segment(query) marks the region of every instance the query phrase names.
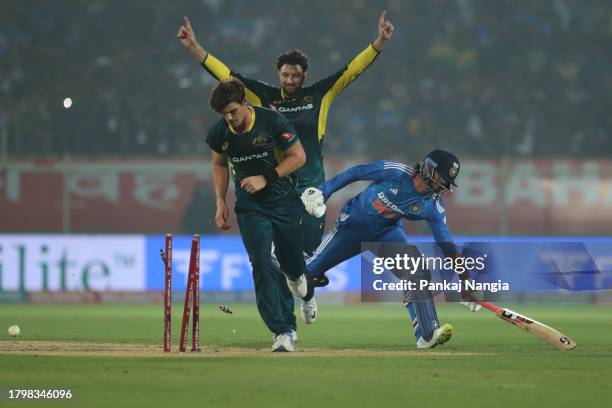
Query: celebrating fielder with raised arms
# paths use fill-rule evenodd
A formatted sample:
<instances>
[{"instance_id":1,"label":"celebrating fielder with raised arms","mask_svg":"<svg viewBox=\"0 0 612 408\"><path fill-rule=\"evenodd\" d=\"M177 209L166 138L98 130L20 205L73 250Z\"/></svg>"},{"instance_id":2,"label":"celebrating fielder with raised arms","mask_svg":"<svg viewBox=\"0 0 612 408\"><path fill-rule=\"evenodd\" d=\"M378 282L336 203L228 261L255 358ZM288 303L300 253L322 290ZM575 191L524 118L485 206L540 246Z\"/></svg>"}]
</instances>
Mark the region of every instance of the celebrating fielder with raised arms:
<instances>
[{"instance_id":1,"label":"celebrating fielder with raised arms","mask_svg":"<svg viewBox=\"0 0 612 408\"><path fill-rule=\"evenodd\" d=\"M445 150L433 150L419 163L412 166L390 161L381 161L352 167L323 183L319 189L309 188L302 193L302 200L307 211L316 216L324 212L324 203L330 196L350 183L361 180L374 181L368 187L344 205L337 220L313 255L307 260L308 292L305 301L314 295L314 288L328 285L328 280L324 273L344 261L360 253L362 242L399 243L408 243L409 239L400 223L403 218L412 221L427 220L434 237L446 257L456 258L458 255L447 225L443 197L452 192L461 165L455 155ZM452 337L453 328L449 323L440 326L432 296L427 288L407 295L406 306L413 322L417 348L431 348L446 342ZM467 271L460 278L467 279Z\"/></svg>"}]
</instances>

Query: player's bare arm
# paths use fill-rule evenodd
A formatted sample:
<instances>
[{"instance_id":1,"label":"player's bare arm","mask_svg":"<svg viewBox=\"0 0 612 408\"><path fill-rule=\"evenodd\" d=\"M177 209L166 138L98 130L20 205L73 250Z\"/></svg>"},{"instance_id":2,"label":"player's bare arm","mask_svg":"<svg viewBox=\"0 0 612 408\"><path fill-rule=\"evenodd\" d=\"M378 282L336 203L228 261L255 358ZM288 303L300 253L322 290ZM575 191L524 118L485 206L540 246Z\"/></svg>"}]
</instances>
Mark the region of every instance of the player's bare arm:
<instances>
[{"instance_id":1,"label":"player's bare arm","mask_svg":"<svg viewBox=\"0 0 612 408\"><path fill-rule=\"evenodd\" d=\"M207 57L208 53L198 42L194 31L187 16L185 15L183 25L180 26L178 31L177 36L182 45L190 51L198 61L198 62L202 62Z\"/></svg>"},{"instance_id":2,"label":"player's bare arm","mask_svg":"<svg viewBox=\"0 0 612 408\"><path fill-rule=\"evenodd\" d=\"M299 141L285 151L285 157L275 169L275 170L279 177L284 177L291 174L303 165L306 161L306 156L303 147ZM246 191L250 193L255 193L264 188L267 184L266 178L262 175L258 175L256 176L252 176L242 179L240 186Z\"/></svg>"},{"instance_id":3,"label":"player's bare arm","mask_svg":"<svg viewBox=\"0 0 612 408\"><path fill-rule=\"evenodd\" d=\"M373 41L372 45L375 49L375 50L380 52L384 47L387 41L391 39L394 30L394 26L390 21L386 20L386 10L383 10L379 17L378 24L378 37Z\"/></svg>"},{"instance_id":4,"label":"player's bare arm","mask_svg":"<svg viewBox=\"0 0 612 408\"><path fill-rule=\"evenodd\" d=\"M283 160L279 164L276 168L276 172L278 173L279 177L283 177L287 176L291 174L304 165L306 161L306 155L304 150L300 141L298 141L285 151L285 155Z\"/></svg>"},{"instance_id":5,"label":"player's bare arm","mask_svg":"<svg viewBox=\"0 0 612 408\"><path fill-rule=\"evenodd\" d=\"M213 151L212 164L212 172L213 184L216 201L216 209L215 222L218 228L225 230L229 229L232 226L228 223L229 211L225 200L229 181L229 170L227 160L227 156Z\"/></svg>"}]
</instances>

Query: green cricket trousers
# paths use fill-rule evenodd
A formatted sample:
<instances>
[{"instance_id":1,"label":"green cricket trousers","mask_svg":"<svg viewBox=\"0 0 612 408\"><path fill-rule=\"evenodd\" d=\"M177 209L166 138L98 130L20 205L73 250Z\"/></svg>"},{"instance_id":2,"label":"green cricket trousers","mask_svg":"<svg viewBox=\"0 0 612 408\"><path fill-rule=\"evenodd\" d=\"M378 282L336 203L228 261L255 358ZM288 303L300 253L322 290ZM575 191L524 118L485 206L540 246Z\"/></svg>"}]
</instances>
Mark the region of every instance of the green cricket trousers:
<instances>
[{"instance_id":1,"label":"green cricket trousers","mask_svg":"<svg viewBox=\"0 0 612 408\"><path fill-rule=\"evenodd\" d=\"M248 253L252 269L257 305L260 316L271 332L278 334L291 331L296 329L296 319L294 313L294 298L287 285L285 276L273 266L272 257L272 243L274 243L275 253L282 270L288 277L295 280L305 271L305 262L303 253L302 236L300 225L303 212L303 206L297 194L292 194L280 201L273 204L263 204L253 200L245 199L237 199L235 210L243 243Z\"/></svg>"}]
</instances>

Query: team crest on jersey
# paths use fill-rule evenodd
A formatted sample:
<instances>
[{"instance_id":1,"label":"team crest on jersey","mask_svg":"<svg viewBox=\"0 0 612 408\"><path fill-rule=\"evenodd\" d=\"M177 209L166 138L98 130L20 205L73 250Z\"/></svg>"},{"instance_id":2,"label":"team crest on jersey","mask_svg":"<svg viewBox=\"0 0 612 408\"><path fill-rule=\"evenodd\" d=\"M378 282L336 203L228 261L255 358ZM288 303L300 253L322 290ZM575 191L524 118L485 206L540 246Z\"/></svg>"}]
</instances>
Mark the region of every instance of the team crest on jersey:
<instances>
[{"instance_id":1,"label":"team crest on jersey","mask_svg":"<svg viewBox=\"0 0 612 408\"><path fill-rule=\"evenodd\" d=\"M397 195L398 193L398 189L396 188L391 188L390 191L392 194Z\"/></svg>"},{"instance_id":2,"label":"team crest on jersey","mask_svg":"<svg viewBox=\"0 0 612 408\"><path fill-rule=\"evenodd\" d=\"M226 151L228 149L229 145L228 141L227 143L226 141L224 144L223 142L222 148L221 146L222 151Z\"/></svg>"},{"instance_id":3,"label":"team crest on jersey","mask_svg":"<svg viewBox=\"0 0 612 408\"><path fill-rule=\"evenodd\" d=\"M312 96L306 96L302 99L302 103L304 104L308 104L314 102L314 97Z\"/></svg>"},{"instance_id":4,"label":"team crest on jersey","mask_svg":"<svg viewBox=\"0 0 612 408\"><path fill-rule=\"evenodd\" d=\"M418 204L413 204L410 209L412 211L410 212L416 213L420 212L421 208L421 205L417 203Z\"/></svg>"},{"instance_id":5,"label":"team crest on jersey","mask_svg":"<svg viewBox=\"0 0 612 408\"><path fill-rule=\"evenodd\" d=\"M264 147L270 145L269 140L266 136L262 135L257 135L252 141L252 145L255 147Z\"/></svg>"}]
</instances>

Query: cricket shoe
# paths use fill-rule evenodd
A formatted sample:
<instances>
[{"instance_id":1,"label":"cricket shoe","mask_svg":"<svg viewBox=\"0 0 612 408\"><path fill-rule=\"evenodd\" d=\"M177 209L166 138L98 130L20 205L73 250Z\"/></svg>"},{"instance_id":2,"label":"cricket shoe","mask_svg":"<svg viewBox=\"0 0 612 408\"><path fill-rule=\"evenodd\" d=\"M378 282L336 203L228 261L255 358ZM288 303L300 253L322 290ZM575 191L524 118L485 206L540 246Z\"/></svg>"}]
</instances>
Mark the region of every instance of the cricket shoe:
<instances>
[{"instance_id":1,"label":"cricket shoe","mask_svg":"<svg viewBox=\"0 0 612 408\"><path fill-rule=\"evenodd\" d=\"M436 347L437 345L441 345L449 341L452 336L454 330L452 325L447 323L435 330L432 338L428 341L420 337L417 341L417 349L427 349Z\"/></svg>"},{"instance_id":2,"label":"cricket shoe","mask_svg":"<svg viewBox=\"0 0 612 408\"><path fill-rule=\"evenodd\" d=\"M308 284L314 287L323 287L328 285L329 283L329 279L324 275L326 274L321 274L320 276L314 277L308 277Z\"/></svg>"},{"instance_id":3,"label":"cricket shoe","mask_svg":"<svg viewBox=\"0 0 612 408\"><path fill-rule=\"evenodd\" d=\"M303 319L306 324L311 324L315 322L317 317L318 309L316 301L314 297L309 300L302 300L301 305L301 314Z\"/></svg>"},{"instance_id":4,"label":"cricket shoe","mask_svg":"<svg viewBox=\"0 0 612 408\"><path fill-rule=\"evenodd\" d=\"M303 273L296 281L292 280L287 277L287 284L292 294L296 297L300 299L304 298L308 292L308 283Z\"/></svg>"},{"instance_id":5,"label":"cricket shoe","mask_svg":"<svg viewBox=\"0 0 612 408\"><path fill-rule=\"evenodd\" d=\"M272 350L274 352L294 352L294 344L297 340L297 336L296 332L292 330L292 331L279 334L273 337L273 341Z\"/></svg>"},{"instance_id":6,"label":"cricket shoe","mask_svg":"<svg viewBox=\"0 0 612 408\"><path fill-rule=\"evenodd\" d=\"M329 285L329 279L323 274L317 277L311 278L306 273L307 279L307 294L300 298L305 302L309 302L314 296L316 287L323 287Z\"/></svg>"}]
</instances>

